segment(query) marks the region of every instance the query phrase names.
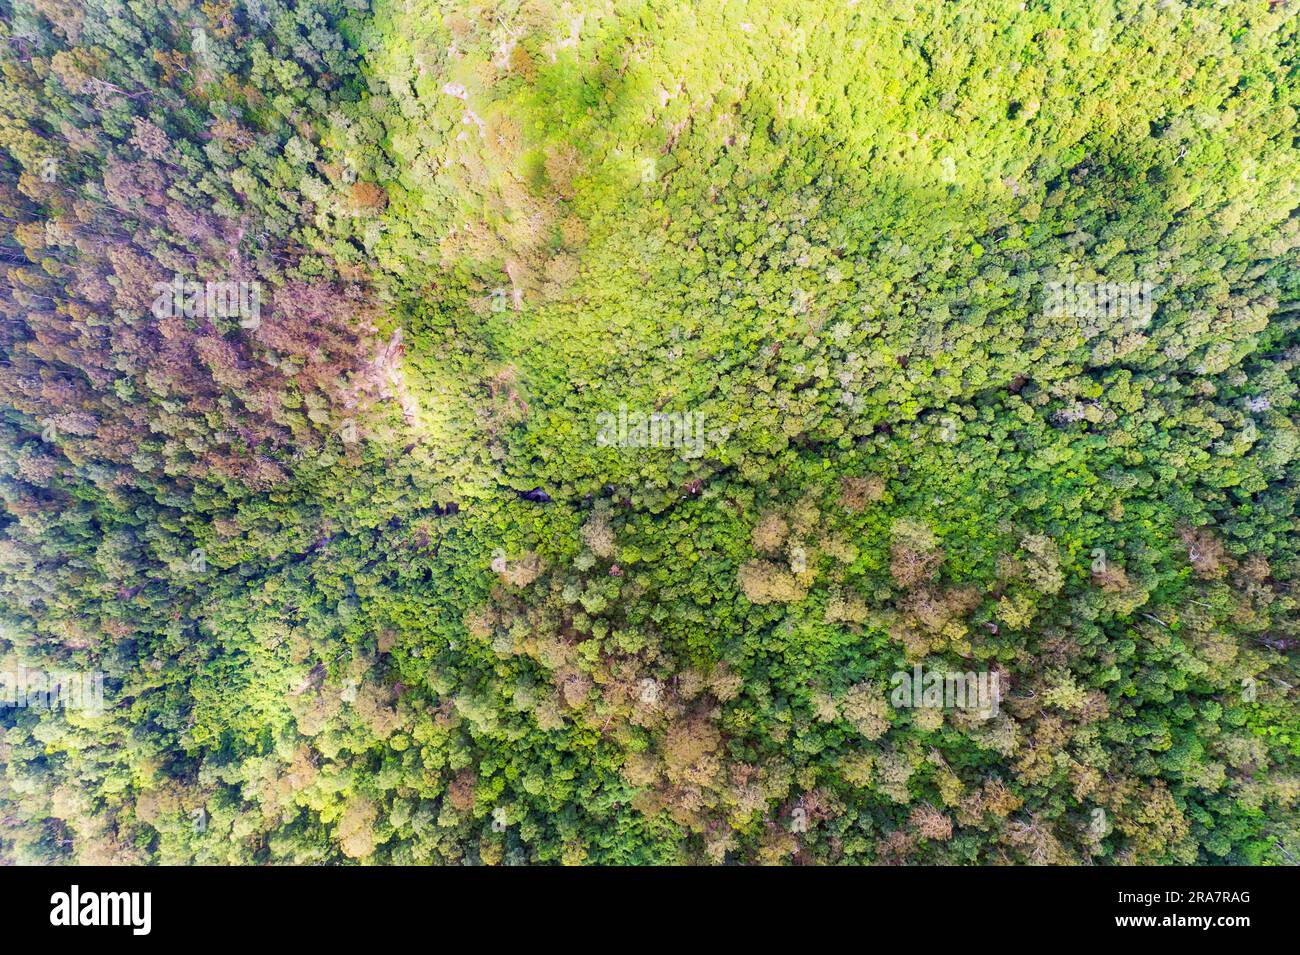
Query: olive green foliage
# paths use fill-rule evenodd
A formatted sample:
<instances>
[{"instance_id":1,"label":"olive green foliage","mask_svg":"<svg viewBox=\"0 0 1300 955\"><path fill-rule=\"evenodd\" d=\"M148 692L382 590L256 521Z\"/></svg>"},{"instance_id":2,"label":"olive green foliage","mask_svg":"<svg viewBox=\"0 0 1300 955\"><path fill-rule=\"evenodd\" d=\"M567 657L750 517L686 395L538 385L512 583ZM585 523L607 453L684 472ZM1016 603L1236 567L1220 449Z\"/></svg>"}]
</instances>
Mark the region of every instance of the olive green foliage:
<instances>
[{"instance_id":1,"label":"olive green foliage","mask_svg":"<svg viewBox=\"0 0 1300 955\"><path fill-rule=\"evenodd\" d=\"M0 142L9 393L0 407L0 665L106 672L106 713L0 709L0 855L11 861L486 863L1295 863L1300 776L1296 646L1300 169L1297 15L1289 3L1008 0L842 2L331 0L152 4L5 0ZM236 258L282 295L259 331L157 323L125 290L135 275L175 269L188 242L210 263ZM890 676L914 667L996 674L1003 693L998 713L891 706ZM597 441L599 417L622 408L703 416L702 447ZM1054 314L1048 284L1150 282L1152 315ZM94 204L122 193L123 163L157 186L113 213L124 235L91 237ZM57 186L37 174L50 151L71 159ZM44 406L64 424L42 437Z\"/></svg>"}]
</instances>

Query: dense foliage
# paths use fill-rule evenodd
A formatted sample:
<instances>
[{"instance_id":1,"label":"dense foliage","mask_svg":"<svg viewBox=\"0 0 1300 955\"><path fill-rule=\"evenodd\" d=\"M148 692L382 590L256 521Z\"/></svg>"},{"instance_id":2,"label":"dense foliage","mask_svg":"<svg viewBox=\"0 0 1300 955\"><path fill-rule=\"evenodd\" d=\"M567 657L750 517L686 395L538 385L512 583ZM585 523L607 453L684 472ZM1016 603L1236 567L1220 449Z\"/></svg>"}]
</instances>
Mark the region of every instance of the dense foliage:
<instances>
[{"instance_id":1,"label":"dense foliage","mask_svg":"<svg viewBox=\"0 0 1300 955\"><path fill-rule=\"evenodd\" d=\"M483 0L0 0L0 670L102 671L105 708L0 707L0 858L11 862L314 863L1295 863L1300 852L1300 721L1297 717L1300 416L1300 45L1292 0L860 0ZM891 675L915 667L995 674L1003 691L997 712L890 705ZM156 307L159 290L176 281L257 283L260 317ZM1149 287L1150 311L1062 305L1053 288ZM655 411L681 424L688 441L654 440Z\"/></svg>"}]
</instances>

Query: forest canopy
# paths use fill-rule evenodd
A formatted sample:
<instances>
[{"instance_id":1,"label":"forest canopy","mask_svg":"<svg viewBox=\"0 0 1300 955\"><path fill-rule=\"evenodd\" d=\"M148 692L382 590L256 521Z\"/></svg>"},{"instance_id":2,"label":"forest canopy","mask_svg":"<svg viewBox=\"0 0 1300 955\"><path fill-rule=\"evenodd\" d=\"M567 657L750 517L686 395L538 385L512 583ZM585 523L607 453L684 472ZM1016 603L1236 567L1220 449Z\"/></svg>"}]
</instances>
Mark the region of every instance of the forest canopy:
<instances>
[{"instance_id":1,"label":"forest canopy","mask_svg":"<svg viewBox=\"0 0 1300 955\"><path fill-rule=\"evenodd\" d=\"M24 864L1295 864L1300 856L1299 576L1300 572L1300 43L1296 0L206 0L0 0L0 862Z\"/></svg>"}]
</instances>

